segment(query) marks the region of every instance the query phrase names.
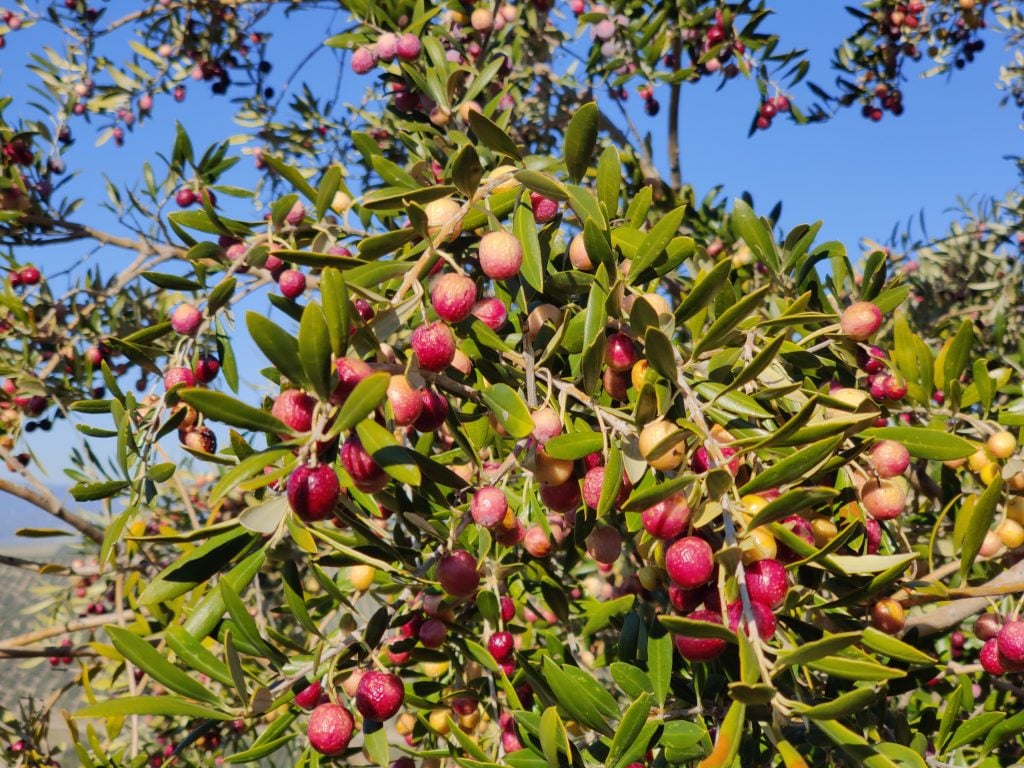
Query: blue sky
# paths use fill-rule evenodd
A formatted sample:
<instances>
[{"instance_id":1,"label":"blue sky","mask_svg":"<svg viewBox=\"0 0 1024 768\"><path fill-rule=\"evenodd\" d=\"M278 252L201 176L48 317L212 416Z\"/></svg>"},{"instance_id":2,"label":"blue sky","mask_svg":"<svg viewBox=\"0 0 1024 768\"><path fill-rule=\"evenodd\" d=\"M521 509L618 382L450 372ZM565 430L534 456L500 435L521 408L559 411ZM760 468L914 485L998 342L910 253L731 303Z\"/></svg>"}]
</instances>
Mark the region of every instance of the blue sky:
<instances>
[{"instance_id":1,"label":"blue sky","mask_svg":"<svg viewBox=\"0 0 1024 768\"><path fill-rule=\"evenodd\" d=\"M869 123L856 109L845 110L829 123L800 127L783 120L751 138L746 136L756 98L753 85L738 79L720 92L710 83L684 88L682 102L682 173L700 197L713 186L722 185L728 199L750 190L759 212L766 213L776 201L783 200L782 227L823 219L822 240L841 240L856 257L862 235L884 240L894 226L923 210L932 232L940 231L958 195L1002 194L1016 183L1015 170L1003 156L1021 152L1020 113L1012 108L1000 108L994 85L1007 54L993 37L973 65L950 79L913 80L904 86L906 111L899 119L887 114L880 124ZM79 120L73 126L77 141L68 158L68 166L82 170L71 188L88 198L102 192L104 172L121 181L133 179L143 160L155 160L154 151L170 151L175 119L186 123L198 148L237 132L224 97L210 97L207 85L191 83L185 104L176 106L167 95L158 97L152 119L128 136L124 147L92 147L98 129ZM855 24L838 1L774 0L777 14L764 28L781 34L784 46L809 48L812 65L810 79L829 86L834 76L828 67L830 49ZM320 14L264 25L276 32L271 47L276 89L327 31L338 31L343 20L339 14ZM55 44L51 34L38 29L10 34L0 58L0 92L23 96L29 78L23 67L28 52L42 43ZM668 92L658 92L663 114L653 120L642 113L641 100L633 93L627 103L636 124L653 134L656 158L666 158L664 129ZM47 434L34 436L34 444L56 472L67 449L70 430L64 425ZM81 245L17 255L20 261L34 261L51 273L81 255ZM300 77L333 87L337 72L331 53L316 54ZM343 100L358 102L369 79L344 72L341 87ZM243 185L255 179L250 160L244 160L227 182ZM113 225L109 215L87 202L79 218ZM124 255L106 250L98 258L113 268Z\"/></svg>"}]
</instances>

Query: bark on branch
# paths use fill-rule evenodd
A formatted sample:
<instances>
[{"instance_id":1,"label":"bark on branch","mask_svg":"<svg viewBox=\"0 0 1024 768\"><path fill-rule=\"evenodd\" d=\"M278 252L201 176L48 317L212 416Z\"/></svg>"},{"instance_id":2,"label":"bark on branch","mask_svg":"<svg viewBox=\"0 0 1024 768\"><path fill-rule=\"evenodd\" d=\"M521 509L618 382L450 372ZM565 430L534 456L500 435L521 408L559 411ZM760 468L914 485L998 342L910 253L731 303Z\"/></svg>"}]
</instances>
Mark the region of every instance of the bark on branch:
<instances>
[{"instance_id":1,"label":"bark on branch","mask_svg":"<svg viewBox=\"0 0 1024 768\"><path fill-rule=\"evenodd\" d=\"M17 648L21 648L52 637L94 629L116 622L120 616L127 621L133 620L135 616L133 611L128 610L117 613L90 616L47 627L20 635L0 642L0 649L7 651Z\"/></svg>"},{"instance_id":2,"label":"bark on branch","mask_svg":"<svg viewBox=\"0 0 1024 768\"><path fill-rule=\"evenodd\" d=\"M925 637L942 632L957 625L967 618L983 611L990 605L989 597L973 597L955 600L946 604L939 608L908 619L903 633L906 638ZM985 589L1017 584L1024 576L1024 561L1021 561L999 574L984 585Z\"/></svg>"},{"instance_id":3,"label":"bark on branch","mask_svg":"<svg viewBox=\"0 0 1024 768\"><path fill-rule=\"evenodd\" d=\"M33 489L13 482L5 478L0 478L0 490L22 499L45 511L71 526L98 544L102 544L104 535L101 529L89 521L65 508L53 494L46 495Z\"/></svg>"}]
</instances>

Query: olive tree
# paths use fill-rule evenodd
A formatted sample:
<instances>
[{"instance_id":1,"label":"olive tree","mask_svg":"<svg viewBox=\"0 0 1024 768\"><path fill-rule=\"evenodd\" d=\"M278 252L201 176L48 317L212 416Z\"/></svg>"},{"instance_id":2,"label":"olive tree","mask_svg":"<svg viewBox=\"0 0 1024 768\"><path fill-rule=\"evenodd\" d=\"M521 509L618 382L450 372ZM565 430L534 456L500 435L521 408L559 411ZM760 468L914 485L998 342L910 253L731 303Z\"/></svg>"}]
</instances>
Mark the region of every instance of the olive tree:
<instances>
[{"instance_id":1,"label":"olive tree","mask_svg":"<svg viewBox=\"0 0 1024 768\"><path fill-rule=\"evenodd\" d=\"M795 91L810 65L774 35L764 2L436 5L398 0L345 3L346 29L326 40L347 77L365 78L360 104L337 104L332 88L307 85L286 106L272 88L272 25L311 23L329 14L323 3L157 2L122 16L72 0L7 12L5 36L55 28L66 44L31 56L46 117L11 99L3 101L0 225L10 264L5 286L3 490L40 507L80 533L82 556L65 565L3 556L0 564L66 577L49 595L40 629L0 643L2 661L72 668L67 687L4 718L7 758L16 765L317 764L512 766L810 765L1005 765L1024 751L1016 674L1024 669L1024 624L1017 617L1024 510L1018 318L1020 196L986 207L936 240L908 235L855 261L838 242L818 242L821 221L784 231L740 197L731 204L685 183L679 157L680 89L702 79L752 82L751 130L827 119L837 108L858 104L870 120L903 113L905 77L925 55L942 71L967 65L996 25L1015 43L1022 27L1017 2L864 2L834 57L842 75L801 108ZM172 147L157 147L135 178L105 191L118 231L98 228L65 185L64 150L92 119L102 142L124 143L201 83L233 99L242 133L200 150L180 121ZM62 457L76 503L99 503L101 513L68 507L40 478L30 432L71 420L87 442ZM32 248L72 241L128 257L113 268L81 267L63 294L32 261ZM665 175L639 122L661 116L669 139ZM246 154L261 172L258 185L236 181ZM68 744L47 731L53 711L65 714ZM1005 67L1002 86L1016 94L1016 60Z\"/></svg>"}]
</instances>

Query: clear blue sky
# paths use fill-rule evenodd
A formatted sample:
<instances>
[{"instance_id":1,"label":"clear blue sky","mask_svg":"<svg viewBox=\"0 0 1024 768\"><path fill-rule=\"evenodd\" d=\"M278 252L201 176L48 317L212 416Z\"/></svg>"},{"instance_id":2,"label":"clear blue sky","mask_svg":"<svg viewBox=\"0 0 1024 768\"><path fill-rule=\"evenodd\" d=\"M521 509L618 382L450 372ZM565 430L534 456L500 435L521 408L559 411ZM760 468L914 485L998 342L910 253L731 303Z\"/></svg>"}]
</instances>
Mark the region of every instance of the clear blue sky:
<instances>
[{"instance_id":1,"label":"clear blue sky","mask_svg":"<svg viewBox=\"0 0 1024 768\"><path fill-rule=\"evenodd\" d=\"M822 240L842 240L856 258L861 236L885 239L894 225L924 210L931 232L940 232L957 195L1001 195L1017 181L1014 168L1003 156L1021 151L1020 113L1012 108L1000 108L995 87L999 66L1009 55L992 39L970 67L946 82L944 78L910 81L905 88L906 113L898 119L888 114L880 124L869 123L856 109L845 110L829 123L800 127L779 119L769 131L745 137L756 100L753 84L738 79L720 92L710 83L684 88L682 123L683 174L700 196L717 184L729 199L749 189L760 212L766 213L776 201L783 200L782 227L823 219ZM98 129L77 119L73 128L77 141L68 158L68 166L83 170L71 188L88 199L79 218L114 228L117 224L88 200L102 194L104 172L123 182L133 180L144 159L155 161L154 151L170 152L175 119L186 123L198 148L237 132L224 97L211 97L206 84L190 84L186 103L176 106L167 95L158 97L152 119L128 135L125 146L92 147ZM837 1L773 0L778 13L763 28L781 34L784 46L809 48L812 61L810 79L829 86L834 77L827 64L832 46L853 28L854 21ZM271 46L276 89L320 38L341 29L342 15L321 12L263 25L275 33ZM23 96L30 77L23 69L27 53L43 43L56 44L53 34L38 29L10 34L0 58L0 92ZM632 93L628 105L638 126L653 133L656 158L665 159L665 113L652 119L642 113L640 98ZM68 429L61 427L46 435L34 435L34 444L56 472L68 447ZM42 252L17 254L20 261L33 260L51 274L81 255L81 246L67 246ZM325 50L312 59L299 78L333 89L337 72L332 54ZM345 69L342 82L342 100L358 102L371 77L356 77ZM226 181L242 186L255 180L251 162L245 159ZM111 271L124 256L109 249L98 257ZM667 107L667 91L657 96ZM123 37L116 43L128 50Z\"/></svg>"}]
</instances>

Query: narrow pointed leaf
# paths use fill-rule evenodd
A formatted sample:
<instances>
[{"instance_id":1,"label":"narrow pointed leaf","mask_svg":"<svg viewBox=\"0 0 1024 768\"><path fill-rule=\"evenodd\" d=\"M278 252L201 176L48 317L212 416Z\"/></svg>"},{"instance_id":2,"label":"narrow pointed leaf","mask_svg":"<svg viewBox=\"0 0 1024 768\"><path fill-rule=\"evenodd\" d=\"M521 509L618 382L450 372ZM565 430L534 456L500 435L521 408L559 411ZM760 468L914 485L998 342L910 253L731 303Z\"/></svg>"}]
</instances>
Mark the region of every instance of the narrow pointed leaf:
<instances>
[{"instance_id":1,"label":"narrow pointed leaf","mask_svg":"<svg viewBox=\"0 0 1024 768\"><path fill-rule=\"evenodd\" d=\"M572 180L578 183L585 175L593 156L598 134L598 111L596 103L590 102L579 107L572 116L565 132L563 149L566 167Z\"/></svg>"}]
</instances>

